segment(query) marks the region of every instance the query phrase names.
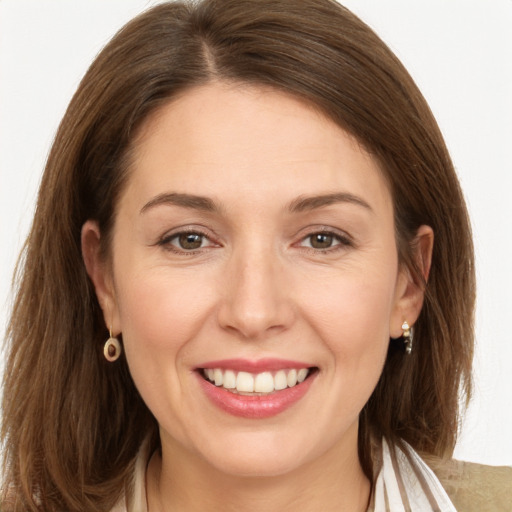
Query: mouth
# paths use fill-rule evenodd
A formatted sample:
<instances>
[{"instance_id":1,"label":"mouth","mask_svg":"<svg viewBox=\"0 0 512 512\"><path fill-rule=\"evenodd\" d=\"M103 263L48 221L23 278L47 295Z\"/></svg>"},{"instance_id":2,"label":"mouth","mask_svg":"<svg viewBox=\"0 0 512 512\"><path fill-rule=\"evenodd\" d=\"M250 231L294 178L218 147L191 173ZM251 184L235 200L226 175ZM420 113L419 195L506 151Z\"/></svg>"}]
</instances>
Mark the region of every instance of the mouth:
<instances>
[{"instance_id":1,"label":"mouth","mask_svg":"<svg viewBox=\"0 0 512 512\"><path fill-rule=\"evenodd\" d=\"M300 367L298 368L289 368L271 371L266 371L255 373L244 371L238 371L234 369L214 368L202 368L198 370L204 380L231 393L246 396L264 396L273 394L290 388L294 388L302 383L318 370L316 367Z\"/></svg>"},{"instance_id":2,"label":"mouth","mask_svg":"<svg viewBox=\"0 0 512 512\"><path fill-rule=\"evenodd\" d=\"M253 361L233 359L206 363L197 368L195 372L201 389L212 404L224 412L231 415L252 420L269 418L282 413L301 401L308 392L319 373L319 368L315 366L308 366L304 363L272 359Z\"/></svg>"}]
</instances>

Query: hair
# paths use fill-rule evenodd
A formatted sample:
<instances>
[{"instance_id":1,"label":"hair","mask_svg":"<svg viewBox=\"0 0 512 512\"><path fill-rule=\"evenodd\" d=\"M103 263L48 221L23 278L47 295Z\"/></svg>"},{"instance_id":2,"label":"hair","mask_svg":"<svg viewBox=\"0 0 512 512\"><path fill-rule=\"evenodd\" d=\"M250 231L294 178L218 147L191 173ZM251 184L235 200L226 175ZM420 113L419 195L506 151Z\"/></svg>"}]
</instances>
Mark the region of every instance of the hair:
<instances>
[{"instance_id":1,"label":"hair","mask_svg":"<svg viewBox=\"0 0 512 512\"><path fill-rule=\"evenodd\" d=\"M405 441L423 454L451 456L458 432L460 396L470 396L475 284L471 231L464 199L442 135L424 98L398 59L369 27L334 0L207 0L165 3L147 10L123 27L97 57L82 80L59 127L42 177L34 220L17 268L17 294L7 332L8 354L4 379L2 436L5 449L4 505L10 510L52 511L107 510L119 499L131 474L137 453L145 437L158 446L158 425L134 387L124 356L114 364L106 363L101 352L108 333L81 255L80 228L89 218L99 222L103 254L107 258L118 199L129 176L130 150L137 130L150 114L185 90L217 81L264 86L289 94L315 107L349 133L377 160L389 184L393 202L399 259L426 293L423 307L415 326L415 347L409 357L391 340L381 379L360 416L359 453L363 470L372 479L371 439L383 435L394 443ZM423 224L433 227L435 240L428 286L424 281L413 257L416 230Z\"/></svg>"}]
</instances>

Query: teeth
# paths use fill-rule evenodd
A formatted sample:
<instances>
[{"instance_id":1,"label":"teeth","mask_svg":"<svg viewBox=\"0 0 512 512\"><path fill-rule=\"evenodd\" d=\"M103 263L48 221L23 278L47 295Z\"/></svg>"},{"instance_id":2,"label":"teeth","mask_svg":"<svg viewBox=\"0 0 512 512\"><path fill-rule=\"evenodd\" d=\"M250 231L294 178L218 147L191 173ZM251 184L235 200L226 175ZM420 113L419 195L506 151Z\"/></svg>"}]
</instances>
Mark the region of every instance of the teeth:
<instances>
[{"instance_id":1,"label":"teeth","mask_svg":"<svg viewBox=\"0 0 512 512\"><path fill-rule=\"evenodd\" d=\"M266 372L258 374L255 379L254 391L258 392L269 393L275 390L274 382L274 378L270 372Z\"/></svg>"},{"instance_id":2,"label":"teeth","mask_svg":"<svg viewBox=\"0 0 512 512\"><path fill-rule=\"evenodd\" d=\"M224 373L223 380L223 387L227 389L232 389L236 388L236 375L234 371L228 370Z\"/></svg>"},{"instance_id":3,"label":"teeth","mask_svg":"<svg viewBox=\"0 0 512 512\"><path fill-rule=\"evenodd\" d=\"M287 376L287 383L288 387L292 387L296 385L297 383L297 372L295 369L291 369L293 370L290 370Z\"/></svg>"},{"instance_id":4,"label":"teeth","mask_svg":"<svg viewBox=\"0 0 512 512\"><path fill-rule=\"evenodd\" d=\"M223 382L223 374L222 370L218 369L215 369L214 372L214 381L216 386L222 386Z\"/></svg>"},{"instance_id":5,"label":"teeth","mask_svg":"<svg viewBox=\"0 0 512 512\"><path fill-rule=\"evenodd\" d=\"M292 387L303 382L310 372L309 368L305 368L285 370L280 370L274 373L268 371L256 374L252 374L247 372L236 372L232 370L223 370L219 368L211 369L203 369L203 374L210 382L236 393L249 394L253 393L266 394Z\"/></svg>"},{"instance_id":6,"label":"teeth","mask_svg":"<svg viewBox=\"0 0 512 512\"><path fill-rule=\"evenodd\" d=\"M283 370L279 370L274 377L274 389L276 390L280 390L285 389L288 387L287 380L287 376L285 371Z\"/></svg>"},{"instance_id":7,"label":"teeth","mask_svg":"<svg viewBox=\"0 0 512 512\"><path fill-rule=\"evenodd\" d=\"M297 374L297 379L298 383L302 383L304 381L308 374L308 369L302 368L304 369L300 369Z\"/></svg>"},{"instance_id":8,"label":"teeth","mask_svg":"<svg viewBox=\"0 0 512 512\"><path fill-rule=\"evenodd\" d=\"M236 383L236 387L237 391L248 392L254 392L254 377L250 373L244 372L239 372L237 376Z\"/></svg>"}]
</instances>

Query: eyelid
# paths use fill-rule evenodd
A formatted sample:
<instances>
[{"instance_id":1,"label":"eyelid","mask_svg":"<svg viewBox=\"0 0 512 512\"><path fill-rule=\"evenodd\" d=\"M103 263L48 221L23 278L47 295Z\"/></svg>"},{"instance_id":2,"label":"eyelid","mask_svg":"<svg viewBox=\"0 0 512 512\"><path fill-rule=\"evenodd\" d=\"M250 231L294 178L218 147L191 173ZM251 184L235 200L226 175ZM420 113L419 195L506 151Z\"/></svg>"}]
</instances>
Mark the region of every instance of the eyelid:
<instances>
[{"instance_id":1,"label":"eyelid","mask_svg":"<svg viewBox=\"0 0 512 512\"><path fill-rule=\"evenodd\" d=\"M178 254L191 255L203 251L212 247L219 247L220 243L216 241L209 231L199 226L194 225L192 226L182 226L175 228L161 236L155 245L161 246L165 249ZM170 243L181 235L186 235L188 234L196 234L202 236L211 243L207 246L189 250L183 249Z\"/></svg>"},{"instance_id":2,"label":"eyelid","mask_svg":"<svg viewBox=\"0 0 512 512\"><path fill-rule=\"evenodd\" d=\"M305 234L301 234L300 238L298 243L299 247L317 252L325 252L334 251L341 248L354 247L355 244L352 236L344 231L328 226L310 226ZM325 249L319 249L302 245L306 240L316 234L321 234L333 236L339 243Z\"/></svg>"}]
</instances>

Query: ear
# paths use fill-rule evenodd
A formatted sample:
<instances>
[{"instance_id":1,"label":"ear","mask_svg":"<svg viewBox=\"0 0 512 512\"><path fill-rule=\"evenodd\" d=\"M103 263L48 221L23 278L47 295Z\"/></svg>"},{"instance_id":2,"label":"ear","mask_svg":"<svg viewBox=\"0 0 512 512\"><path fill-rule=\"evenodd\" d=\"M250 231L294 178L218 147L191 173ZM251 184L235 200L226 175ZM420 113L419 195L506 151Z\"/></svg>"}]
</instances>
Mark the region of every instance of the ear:
<instances>
[{"instance_id":1,"label":"ear","mask_svg":"<svg viewBox=\"0 0 512 512\"><path fill-rule=\"evenodd\" d=\"M111 329L114 336L120 332L120 325L117 304L110 264L102 259L100 241L101 237L100 230L97 222L89 220L83 225L81 233L81 239L82 255L85 265L88 274L93 283L98 301L102 309L104 319L107 329Z\"/></svg>"},{"instance_id":2,"label":"ear","mask_svg":"<svg viewBox=\"0 0 512 512\"><path fill-rule=\"evenodd\" d=\"M395 293L395 301L390 323L390 338L399 338L403 333L401 325L406 321L412 327L419 315L423 304L425 291L424 283L416 278L405 265L401 265L401 269L399 271ZM414 251L413 256L415 263L426 283L428 279L431 265L434 240L434 233L431 227L423 225L417 231L413 244Z\"/></svg>"}]
</instances>

